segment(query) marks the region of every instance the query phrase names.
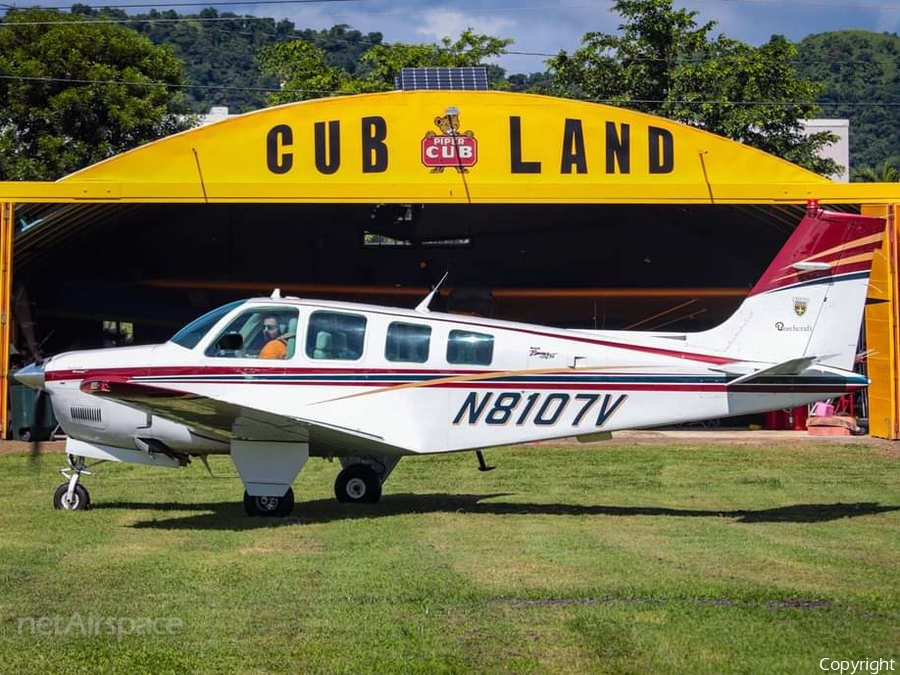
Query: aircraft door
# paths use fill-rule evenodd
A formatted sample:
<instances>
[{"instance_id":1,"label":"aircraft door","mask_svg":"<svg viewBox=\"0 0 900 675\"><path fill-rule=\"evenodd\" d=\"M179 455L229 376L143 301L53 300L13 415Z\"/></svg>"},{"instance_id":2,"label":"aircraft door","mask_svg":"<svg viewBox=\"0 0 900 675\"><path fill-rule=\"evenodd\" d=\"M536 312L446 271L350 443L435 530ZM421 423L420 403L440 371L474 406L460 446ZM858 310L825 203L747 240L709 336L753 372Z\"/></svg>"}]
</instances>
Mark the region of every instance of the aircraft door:
<instances>
[{"instance_id":1,"label":"aircraft door","mask_svg":"<svg viewBox=\"0 0 900 675\"><path fill-rule=\"evenodd\" d=\"M433 377L433 362L442 356L434 339L432 325L399 319L388 324L385 339L383 356L391 370L397 372L393 376L406 381L408 386L397 387L395 395L382 399L389 408L385 410L382 419L392 420L398 411L407 410L416 422L399 425L388 425L387 433L399 435L409 447L431 447L436 443L443 443L444 425L423 423L427 420L436 420L436 413L445 409L447 396L445 388L427 386L429 378Z\"/></svg>"}]
</instances>

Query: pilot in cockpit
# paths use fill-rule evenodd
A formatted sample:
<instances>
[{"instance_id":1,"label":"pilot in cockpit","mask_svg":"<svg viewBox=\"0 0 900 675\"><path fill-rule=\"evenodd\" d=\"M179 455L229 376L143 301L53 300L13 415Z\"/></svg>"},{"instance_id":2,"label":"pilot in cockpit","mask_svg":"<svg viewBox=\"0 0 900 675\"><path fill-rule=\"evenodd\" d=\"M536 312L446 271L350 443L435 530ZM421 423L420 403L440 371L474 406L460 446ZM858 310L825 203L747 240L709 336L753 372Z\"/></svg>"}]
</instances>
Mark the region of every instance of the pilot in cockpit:
<instances>
[{"instance_id":1,"label":"pilot in cockpit","mask_svg":"<svg viewBox=\"0 0 900 675\"><path fill-rule=\"evenodd\" d=\"M268 314L263 317L262 328L264 336L267 341L263 347L259 354L259 358L276 359L282 359L286 358L287 352L287 340L288 336L285 334L287 329L283 318L275 314Z\"/></svg>"}]
</instances>

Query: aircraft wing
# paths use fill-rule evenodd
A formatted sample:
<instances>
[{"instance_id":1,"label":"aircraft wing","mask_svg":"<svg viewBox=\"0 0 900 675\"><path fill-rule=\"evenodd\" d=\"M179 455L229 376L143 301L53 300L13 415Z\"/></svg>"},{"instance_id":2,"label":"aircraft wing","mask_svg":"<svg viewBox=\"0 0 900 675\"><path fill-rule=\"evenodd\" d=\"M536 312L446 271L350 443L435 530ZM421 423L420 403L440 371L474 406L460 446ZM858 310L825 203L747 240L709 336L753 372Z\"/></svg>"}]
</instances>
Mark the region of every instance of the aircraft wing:
<instances>
[{"instance_id":1,"label":"aircraft wing","mask_svg":"<svg viewBox=\"0 0 900 675\"><path fill-rule=\"evenodd\" d=\"M121 403L140 410L187 426L199 432L228 440L235 438L246 440L305 442L330 446L336 455L364 452L370 454L407 454L401 449L385 444L380 437L355 430L326 424L313 420L283 415L237 404L211 397L132 382L102 379L104 380L85 380L80 387L84 392Z\"/></svg>"}]
</instances>

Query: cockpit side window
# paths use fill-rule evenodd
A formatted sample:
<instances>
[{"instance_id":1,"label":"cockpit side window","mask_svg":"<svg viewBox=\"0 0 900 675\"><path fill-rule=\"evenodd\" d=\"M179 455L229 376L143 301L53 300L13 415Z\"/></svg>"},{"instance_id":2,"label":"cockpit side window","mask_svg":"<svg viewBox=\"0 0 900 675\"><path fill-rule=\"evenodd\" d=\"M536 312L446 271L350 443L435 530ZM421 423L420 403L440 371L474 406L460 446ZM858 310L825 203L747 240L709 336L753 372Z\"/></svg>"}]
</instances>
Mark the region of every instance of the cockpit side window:
<instances>
[{"instance_id":1,"label":"cockpit side window","mask_svg":"<svg viewBox=\"0 0 900 675\"><path fill-rule=\"evenodd\" d=\"M235 358L285 359L291 358L295 349L296 335L299 314L296 309L281 307L272 308L262 307L253 307L235 317L219 334L206 350L206 356L214 357Z\"/></svg>"}]
</instances>

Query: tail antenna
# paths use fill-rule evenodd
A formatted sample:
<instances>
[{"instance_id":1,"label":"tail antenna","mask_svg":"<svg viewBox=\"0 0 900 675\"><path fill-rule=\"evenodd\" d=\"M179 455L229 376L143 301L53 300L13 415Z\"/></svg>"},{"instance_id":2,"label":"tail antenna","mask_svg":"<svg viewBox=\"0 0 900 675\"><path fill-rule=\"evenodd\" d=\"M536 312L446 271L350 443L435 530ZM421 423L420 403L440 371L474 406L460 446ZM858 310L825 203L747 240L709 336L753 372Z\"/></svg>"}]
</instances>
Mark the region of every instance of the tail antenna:
<instances>
[{"instance_id":1,"label":"tail antenna","mask_svg":"<svg viewBox=\"0 0 900 675\"><path fill-rule=\"evenodd\" d=\"M430 311L429 306L436 294L438 293L441 286L450 272L445 272L440 280L420 303L415 307L415 311L422 313L429 313Z\"/></svg>"}]
</instances>

